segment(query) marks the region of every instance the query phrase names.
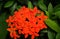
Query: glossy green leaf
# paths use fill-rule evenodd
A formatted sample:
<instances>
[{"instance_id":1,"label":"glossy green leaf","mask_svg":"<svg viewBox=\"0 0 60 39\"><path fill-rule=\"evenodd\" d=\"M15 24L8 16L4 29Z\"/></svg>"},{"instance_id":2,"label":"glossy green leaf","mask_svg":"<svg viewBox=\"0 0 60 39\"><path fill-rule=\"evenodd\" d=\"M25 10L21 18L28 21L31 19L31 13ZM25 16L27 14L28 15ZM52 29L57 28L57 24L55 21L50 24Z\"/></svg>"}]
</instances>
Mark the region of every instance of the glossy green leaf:
<instances>
[{"instance_id":1,"label":"glossy green leaf","mask_svg":"<svg viewBox=\"0 0 60 39\"><path fill-rule=\"evenodd\" d=\"M13 5L14 1L8 1L4 6L5 8L9 7Z\"/></svg>"},{"instance_id":2,"label":"glossy green leaf","mask_svg":"<svg viewBox=\"0 0 60 39\"><path fill-rule=\"evenodd\" d=\"M30 0L28 3L28 8L33 8L33 6Z\"/></svg>"},{"instance_id":3,"label":"glossy green leaf","mask_svg":"<svg viewBox=\"0 0 60 39\"><path fill-rule=\"evenodd\" d=\"M57 33L56 38L56 39L60 39L60 33Z\"/></svg>"},{"instance_id":4,"label":"glossy green leaf","mask_svg":"<svg viewBox=\"0 0 60 39\"><path fill-rule=\"evenodd\" d=\"M60 18L60 11L56 11L58 12L55 12L56 16Z\"/></svg>"},{"instance_id":5,"label":"glossy green leaf","mask_svg":"<svg viewBox=\"0 0 60 39\"><path fill-rule=\"evenodd\" d=\"M5 29L7 29L7 25L5 21L6 19L6 13L4 13L0 15L0 39L5 39L7 34L7 30Z\"/></svg>"},{"instance_id":6,"label":"glossy green leaf","mask_svg":"<svg viewBox=\"0 0 60 39\"><path fill-rule=\"evenodd\" d=\"M48 31L48 39L54 39L55 37L54 33L52 31Z\"/></svg>"},{"instance_id":7,"label":"glossy green leaf","mask_svg":"<svg viewBox=\"0 0 60 39\"><path fill-rule=\"evenodd\" d=\"M60 32L60 28L56 22L51 20L52 19L46 19L45 22L50 28L57 32Z\"/></svg>"},{"instance_id":8,"label":"glossy green leaf","mask_svg":"<svg viewBox=\"0 0 60 39\"><path fill-rule=\"evenodd\" d=\"M49 12L47 11L45 11L46 14L49 18Z\"/></svg>"},{"instance_id":9,"label":"glossy green leaf","mask_svg":"<svg viewBox=\"0 0 60 39\"><path fill-rule=\"evenodd\" d=\"M45 30L40 31L43 33L47 33L47 30L43 29Z\"/></svg>"},{"instance_id":10,"label":"glossy green leaf","mask_svg":"<svg viewBox=\"0 0 60 39\"><path fill-rule=\"evenodd\" d=\"M41 1L38 2L38 7L44 11L48 10L47 9L46 5Z\"/></svg>"},{"instance_id":11,"label":"glossy green leaf","mask_svg":"<svg viewBox=\"0 0 60 39\"><path fill-rule=\"evenodd\" d=\"M10 9L12 16L14 13L15 8L16 10L17 4L18 3L15 3Z\"/></svg>"},{"instance_id":12,"label":"glossy green leaf","mask_svg":"<svg viewBox=\"0 0 60 39\"><path fill-rule=\"evenodd\" d=\"M48 7L48 11L50 14L53 13L53 7L51 3L49 3Z\"/></svg>"}]
</instances>

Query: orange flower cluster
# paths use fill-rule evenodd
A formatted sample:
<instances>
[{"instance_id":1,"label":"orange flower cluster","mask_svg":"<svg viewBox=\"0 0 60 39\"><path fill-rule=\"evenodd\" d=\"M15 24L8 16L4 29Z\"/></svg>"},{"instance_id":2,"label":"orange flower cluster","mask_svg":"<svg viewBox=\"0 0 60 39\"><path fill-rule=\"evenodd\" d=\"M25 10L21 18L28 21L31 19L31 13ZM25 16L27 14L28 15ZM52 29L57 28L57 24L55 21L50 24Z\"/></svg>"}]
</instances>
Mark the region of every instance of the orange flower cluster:
<instances>
[{"instance_id":1,"label":"orange flower cluster","mask_svg":"<svg viewBox=\"0 0 60 39\"><path fill-rule=\"evenodd\" d=\"M38 10L37 7L34 7L34 9L30 9L25 7L24 5L22 8L21 8L17 11L15 11L13 16L9 16L9 19L6 20L7 24L8 23L9 28L7 29L10 33L10 36L15 39L19 38L20 36L18 35L23 34L25 37L26 38L29 36L27 35L31 35L31 39L34 39L35 36L39 36L38 32L43 29L48 27L44 24L44 20L48 17L46 16L45 16L43 12Z\"/></svg>"}]
</instances>

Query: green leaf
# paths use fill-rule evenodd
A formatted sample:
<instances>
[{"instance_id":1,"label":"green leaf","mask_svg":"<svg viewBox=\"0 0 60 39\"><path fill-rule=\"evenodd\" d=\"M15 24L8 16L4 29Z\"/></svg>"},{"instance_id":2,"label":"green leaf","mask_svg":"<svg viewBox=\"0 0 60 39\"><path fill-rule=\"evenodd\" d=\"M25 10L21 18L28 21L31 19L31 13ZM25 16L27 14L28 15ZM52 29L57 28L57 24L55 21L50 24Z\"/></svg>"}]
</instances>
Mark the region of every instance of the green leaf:
<instances>
[{"instance_id":1,"label":"green leaf","mask_svg":"<svg viewBox=\"0 0 60 39\"><path fill-rule=\"evenodd\" d=\"M56 22L51 20L52 19L46 19L45 22L50 28L57 32L60 32L60 28Z\"/></svg>"},{"instance_id":2,"label":"green leaf","mask_svg":"<svg viewBox=\"0 0 60 39\"><path fill-rule=\"evenodd\" d=\"M5 8L9 7L13 5L14 1L8 1L4 6Z\"/></svg>"},{"instance_id":3,"label":"green leaf","mask_svg":"<svg viewBox=\"0 0 60 39\"><path fill-rule=\"evenodd\" d=\"M29 0L28 4L28 8L33 8L33 6L31 2Z\"/></svg>"},{"instance_id":4,"label":"green leaf","mask_svg":"<svg viewBox=\"0 0 60 39\"><path fill-rule=\"evenodd\" d=\"M48 11L50 14L53 13L53 7L51 3L49 3L48 7Z\"/></svg>"},{"instance_id":5,"label":"green leaf","mask_svg":"<svg viewBox=\"0 0 60 39\"><path fill-rule=\"evenodd\" d=\"M18 3L15 3L10 9L12 16L14 13L15 8L16 10L17 4Z\"/></svg>"},{"instance_id":6,"label":"green leaf","mask_svg":"<svg viewBox=\"0 0 60 39\"><path fill-rule=\"evenodd\" d=\"M49 14L48 11L45 11L46 14L49 18Z\"/></svg>"},{"instance_id":7,"label":"green leaf","mask_svg":"<svg viewBox=\"0 0 60 39\"><path fill-rule=\"evenodd\" d=\"M55 12L60 11L60 4L59 4L55 6L54 9Z\"/></svg>"},{"instance_id":8,"label":"green leaf","mask_svg":"<svg viewBox=\"0 0 60 39\"><path fill-rule=\"evenodd\" d=\"M44 11L48 10L47 9L46 5L41 1L38 1L38 7L42 9Z\"/></svg>"},{"instance_id":9,"label":"green leaf","mask_svg":"<svg viewBox=\"0 0 60 39\"><path fill-rule=\"evenodd\" d=\"M56 38L56 39L60 39L60 33L57 33Z\"/></svg>"},{"instance_id":10,"label":"green leaf","mask_svg":"<svg viewBox=\"0 0 60 39\"><path fill-rule=\"evenodd\" d=\"M41 31L43 33L47 33L47 30L45 29Z\"/></svg>"},{"instance_id":11,"label":"green leaf","mask_svg":"<svg viewBox=\"0 0 60 39\"><path fill-rule=\"evenodd\" d=\"M60 11L56 11L58 12L55 12L55 14L59 19L60 17Z\"/></svg>"},{"instance_id":12,"label":"green leaf","mask_svg":"<svg viewBox=\"0 0 60 39\"><path fill-rule=\"evenodd\" d=\"M55 37L54 33L52 31L48 31L48 38L50 39L54 39Z\"/></svg>"},{"instance_id":13,"label":"green leaf","mask_svg":"<svg viewBox=\"0 0 60 39\"><path fill-rule=\"evenodd\" d=\"M21 8L21 5L18 5L16 8L17 10Z\"/></svg>"},{"instance_id":14,"label":"green leaf","mask_svg":"<svg viewBox=\"0 0 60 39\"><path fill-rule=\"evenodd\" d=\"M0 39L5 39L7 34L7 30L5 29L7 29L7 25L5 21L6 19L6 13L2 13L0 16Z\"/></svg>"},{"instance_id":15,"label":"green leaf","mask_svg":"<svg viewBox=\"0 0 60 39\"><path fill-rule=\"evenodd\" d=\"M55 6L54 9L60 8L60 4L59 4Z\"/></svg>"}]
</instances>

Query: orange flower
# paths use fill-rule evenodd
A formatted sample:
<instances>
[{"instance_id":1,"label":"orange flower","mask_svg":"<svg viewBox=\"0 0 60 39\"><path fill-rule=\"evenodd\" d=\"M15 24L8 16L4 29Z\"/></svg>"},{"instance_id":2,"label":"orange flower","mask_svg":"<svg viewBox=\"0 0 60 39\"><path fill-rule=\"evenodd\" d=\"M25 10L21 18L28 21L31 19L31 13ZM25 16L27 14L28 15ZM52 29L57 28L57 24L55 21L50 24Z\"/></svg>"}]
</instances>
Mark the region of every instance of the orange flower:
<instances>
[{"instance_id":1,"label":"orange flower","mask_svg":"<svg viewBox=\"0 0 60 39\"><path fill-rule=\"evenodd\" d=\"M10 35L13 39L14 36L14 39L20 38L19 37L16 32L16 28L9 28L7 29L10 33Z\"/></svg>"},{"instance_id":2,"label":"orange flower","mask_svg":"<svg viewBox=\"0 0 60 39\"><path fill-rule=\"evenodd\" d=\"M15 39L19 38L19 35L17 34L23 34L25 37L26 38L29 36L27 35L31 35L31 39L34 39L36 37L34 36L39 36L38 32L43 29L46 28L47 28L47 27L44 22L44 20L48 17L46 16L45 16L43 12L37 9L37 7L36 7L33 9L26 8L24 5L23 7L19 9L19 10L14 12L14 15L9 17L10 18L5 21L9 24L7 25L11 28L6 29L10 32L10 36ZM38 14L39 14L39 16L35 15Z\"/></svg>"}]
</instances>

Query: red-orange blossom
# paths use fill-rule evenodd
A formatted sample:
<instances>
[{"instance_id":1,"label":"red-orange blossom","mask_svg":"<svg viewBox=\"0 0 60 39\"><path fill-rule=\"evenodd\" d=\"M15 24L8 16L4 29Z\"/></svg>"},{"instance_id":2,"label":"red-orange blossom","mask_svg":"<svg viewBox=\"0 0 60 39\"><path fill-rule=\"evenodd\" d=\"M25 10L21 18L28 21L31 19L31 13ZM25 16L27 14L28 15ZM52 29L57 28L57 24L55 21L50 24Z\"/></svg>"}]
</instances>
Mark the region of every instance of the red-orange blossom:
<instances>
[{"instance_id":1,"label":"red-orange blossom","mask_svg":"<svg viewBox=\"0 0 60 39\"><path fill-rule=\"evenodd\" d=\"M9 16L9 20L8 18L6 21L8 24L9 28L7 29L10 33L10 36L15 39L19 38L20 37L19 34L23 34L25 37L26 38L29 36L27 35L31 35L31 39L34 39L35 36L39 36L38 32L43 29L46 28L47 28L47 27L44 22L44 20L48 17L46 16L45 16L43 12L37 9L37 7L34 7L34 9L30 9L25 7L24 5L22 8L21 8L17 11L15 11L13 16ZM38 16L36 15L39 14Z\"/></svg>"}]
</instances>

